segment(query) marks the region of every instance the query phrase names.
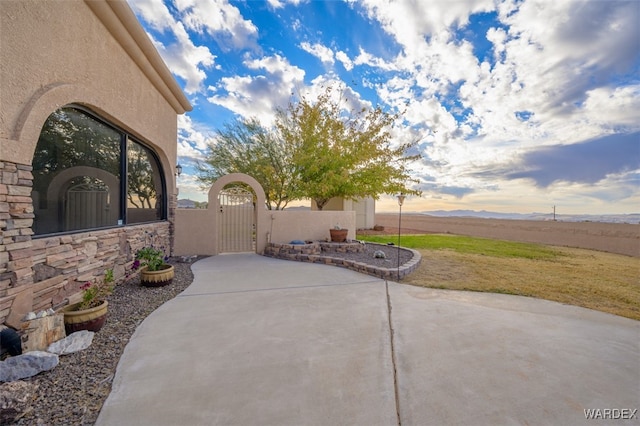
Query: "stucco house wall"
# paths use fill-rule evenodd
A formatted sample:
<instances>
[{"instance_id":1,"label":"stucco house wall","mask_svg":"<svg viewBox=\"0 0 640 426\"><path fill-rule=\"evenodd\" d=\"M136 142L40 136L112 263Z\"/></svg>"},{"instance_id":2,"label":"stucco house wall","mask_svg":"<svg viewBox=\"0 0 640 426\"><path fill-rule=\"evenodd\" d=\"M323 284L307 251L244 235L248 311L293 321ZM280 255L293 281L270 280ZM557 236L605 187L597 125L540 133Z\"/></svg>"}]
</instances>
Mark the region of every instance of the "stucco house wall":
<instances>
[{"instance_id":1,"label":"stucco house wall","mask_svg":"<svg viewBox=\"0 0 640 426\"><path fill-rule=\"evenodd\" d=\"M177 154L177 115L192 109L190 104L125 1L87 0L62 1L48 0L2 1L0 12L0 322L14 322L22 313L64 304L71 295L77 295L79 286L84 281L103 276L105 269L113 268L117 278L122 278L137 248L150 243L172 247L176 197L175 170ZM168 203L168 220L145 225L125 226L89 232L79 232L61 236L34 238L32 230L34 211L31 189L33 183L32 160L42 127L49 115L59 108L71 104L80 105L140 140L156 153L164 173Z\"/></svg>"}]
</instances>

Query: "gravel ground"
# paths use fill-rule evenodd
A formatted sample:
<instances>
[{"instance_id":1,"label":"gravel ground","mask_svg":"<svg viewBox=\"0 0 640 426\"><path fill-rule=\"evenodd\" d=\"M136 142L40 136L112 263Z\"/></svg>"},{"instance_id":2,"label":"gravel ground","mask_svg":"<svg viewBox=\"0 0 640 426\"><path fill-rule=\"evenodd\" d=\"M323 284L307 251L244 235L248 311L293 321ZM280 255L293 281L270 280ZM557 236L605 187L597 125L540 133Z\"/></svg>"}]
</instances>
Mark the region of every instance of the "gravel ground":
<instances>
[{"instance_id":1,"label":"gravel ground","mask_svg":"<svg viewBox=\"0 0 640 426\"><path fill-rule=\"evenodd\" d=\"M32 410L14 424L23 425L93 425L105 400L110 392L112 382L119 359L131 336L137 327L148 315L165 302L173 298L191 284L193 276L190 268L191 264L171 261L175 269L175 277L172 283L164 287L152 288L140 287L138 278L131 279L117 286L108 300L109 304L107 321L101 330L95 334L92 345L86 350L72 354L61 356L58 367L23 381L37 385L36 397L31 405Z\"/></svg>"},{"instance_id":2,"label":"gravel ground","mask_svg":"<svg viewBox=\"0 0 640 426\"><path fill-rule=\"evenodd\" d=\"M31 405L31 409L14 424L21 425L94 425L100 410L109 393L119 359L132 334L140 323L152 312L162 304L176 296L191 284L193 277L189 264L172 260L175 270L175 277L172 283L164 287L152 288L141 287L136 277L117 286L109 299L109 311L106 323L100 332L95 334L92 345L84 351L60 357L59 365L53 369L23 381L36 386L35 397ZM342 253L333 253L331 257L339 257L386 267L397 267L398 252L397 247L367 244L364 252L352 254ZM410 251L400 250L401 263L410 260L412 255ZM373 255L376 250L385 251L386 259L376 259Z\"/></svg>"}]
</instances>

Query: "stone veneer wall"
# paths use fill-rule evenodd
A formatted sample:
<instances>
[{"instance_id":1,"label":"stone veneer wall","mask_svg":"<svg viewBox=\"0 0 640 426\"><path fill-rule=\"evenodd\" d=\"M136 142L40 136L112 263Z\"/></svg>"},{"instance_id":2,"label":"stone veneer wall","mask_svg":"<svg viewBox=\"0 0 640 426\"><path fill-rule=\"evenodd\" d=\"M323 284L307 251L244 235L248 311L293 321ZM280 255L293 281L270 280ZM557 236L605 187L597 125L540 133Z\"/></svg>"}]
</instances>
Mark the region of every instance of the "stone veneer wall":
<instances>
[{"instance_id":1,"label":"stone veneer wall","mask_svg":"<svg viewBox=\"0 0 640 426\"><path fill-rule=\"evenodd\" d=\"M30 166L0 161L0 323L4 323L12 313L43 310L64 305L68 298L76 293L79 297L79 287L86 281L92 281L102 277L106 269L113 269L116 283L124 278L133 260L136 250L147 245L165 248L167 255L172 247L172 223L168 221L33 239L32 227L34 216L31 195L32 175ZM169 218L175 215L175 195L169 203ZM17 322L21 318L10 318Z\"/></svg>"}]
</instances>

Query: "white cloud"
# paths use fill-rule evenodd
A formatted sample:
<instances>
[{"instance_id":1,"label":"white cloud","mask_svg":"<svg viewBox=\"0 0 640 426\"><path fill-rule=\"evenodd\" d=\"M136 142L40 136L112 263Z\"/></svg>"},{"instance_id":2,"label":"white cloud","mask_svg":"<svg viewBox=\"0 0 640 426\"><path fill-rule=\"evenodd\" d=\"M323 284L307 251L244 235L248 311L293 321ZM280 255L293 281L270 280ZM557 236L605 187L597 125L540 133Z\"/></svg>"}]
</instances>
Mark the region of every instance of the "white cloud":
<instances>
[{"instance_id":1,"label":"white cloud","mask_svg":"<svg viewBox=\"0 0 640 426\"><path fill-rule=\"evenodd\" d=\"M296 6L297 6L305 1L303 0L267 0L268 4L274 9L279 9L283 8L288 4L290 4Z\"/></svg>"},{"instance_id":2,"label":"white cloud","mask_svg":"<svg viewBox=\"0 0 640 426\"><path fill-rule=\"evenodd\" d=\"M353 61L353 65L365 65L380 69L386 71L391 71L398 70L398 67L393 63L386 62L384 59L375 56L367 52L361 47L358 55Z\"/></svg>"},{"instance_id":3,"label":"white cloud","mask_svg":"<svg viewBox=\"0 0 640 426\"><path fill-rule=\"evenodd\" d=\"M632 131L636 131L640 129L640 84L636 85L616 88L604 87L591 90L586 93L587 97L584 103L584 114L587 121L602 128L606 128L610 127L611 123L615 123L619 126L623 126Z\"/></svg>"},{"instance_id":4,"label":"white cloud","mask_svg":"<svg viewBox=\"0 0 640 426\"><path fill-rule=\"evenodd\" d=\"M208 147L208 143L210 143L213 132L207 129L202 129L194 123L187 114L178 116L178 156L180 161L194 163L203 160Z\"/></svg>"},{"instance_id":5,"label":"white cloud","mask_svg":"<svg viewBox=\"0 0 640 426\"><path fill-rule=\"evenodd\" d=\"M424 47L425 37L445 30L452 26L461 26L467 23L470 14L485 11L493 10L494 6L493 0L466 0L446 1L402 0L391 1L381 0L364 0L359 3L365 8L369 17L380 22L384 30L395 38L403 47L407 55Z\"/></svg>"},{"instance_id":6,"label":"white cloud","mask_svg":"<svg viewBox=\"0 0 640 426\"><path fill-rule=\"evenodd\" d=\"M211 68L214 64L215 58L206 46L195 46L184 29L182 23L178 22L173 29L177 39L177 43L166 46L156 40L152 39L157 49L172 72L185 80L185 85L184 90L188 93L194 93L200 91L203 87L203 83L207 76L205 69Z\"/></svg>"},{"instance_id":7,"label":"white cloud","mask_svg":"<svg viewBox=\"0 0 640 426\"><path fill-rule=\"evenodd\" d=\"M264 125L270 125L274 119L276 108L286 107L292 94L303 85L305 71L292 65L284 58L279 55L274 55L259 59L247 60L243 63L249 70L262 71L264 73L254 76L223 77L215 88L211 88L214 93L207 99L213 103L222 106L244 117L255 117Z\"/></svg>"},{"instance_id":8,"label":"white cloud","mask_svg":"<svg viewBox=\"0 0 640 426\"><path fill-rule=\"evenodd\" d=\"M528 90L527 94L542 93L546 96L537 96L537 104L549 115L570 115L580 108L589 90L606 85L606 79L618 73L630 72L640 46L640 28L637 24L639 13L637 2L591 2L579 1L551 2L531 0L522 4L517 12L502 18L510 26L509 37L505 42L506 62L512 63L514 72Z\"/></svg>"},{"instance_id":9,"label":"white cloud","mask_svg":"<svg viewBox=\"0 0 640 426\"><path fill-rule=\"evenodd\" d=\"M174 0L174 4L180 13L182 22L184 22L188 29L201 33L205 32L211 35L218 41L218 45L224 50L228 50L228 46L238 49L245 48L257 48L256 42L258 31L255 25L250 21L243 18L238 9L226 0Z\"/></svg>"},{"instance_id":10,"label":"white cloud","mask_svg":"<svg viewBox=\"0 0 640 426\"><path fill-rule=\"evenodd\" d=\"M322 63L326 65L331 66L335 63L333 51L329 48L319 43L311 44L307 42L303 42L299 45L303 50L318 58Z\"/></svg>"},{"instance_id":11,"label":"white cloud","mask_svg":"<svg viewBox=\"0 0 640 426\"><path fill-rule=\"evenodd\" d=\"M297 32L298 31L302 28L302 23L298 17L291 22L291 26L293 30Z\"/></svg>"},{"instance_id":12,"label":"white cloud","mask_svg":"<svg viewBox=\"0 0 640 426\"><path fill-rule=\"evenodd\" d=\"M178 199L190 199L196 201L208 201L208 188L203 188L203 184L198 181L195 175L183 173L176 181L179 192Z\"/></svg>"},{"instance_id":13,"label":"white cloud","mask_svg":"<svg viewBox=\"0 0 640 426\"><path fill-rule=\"evenodd\" d=\"M351 71L353 69L354 65L353 63L346 53L342 51L338 51L335 55L336 59L341 62L344 67L347 71Z\"/></svg>"},{"instance_id":14,"label":"white cloud","mask_svg":"<svg viewBox=\"0 0 640 426\"><path fill-rule=\"evenodd\" d=\"M174 26L176 22L169 10L163 2L159 2L156 0L127 0L132 9L157 31L164 32L165 30Z\"/></svg>"},{"instance_id":15,"label":"white cloud","mask_svg":"<svg viewBox=\"0 0 640 426\"><path fill-rule=\"evenodd\" d=\"M458 119L459 135L468 137L475 128L485 147L511 141L524 144L555 143L559 140L569 142L583 140L600 132L605 122L629 126L637 103L637 91L633 89L620 90L605 87L600 75L629 71L630 61L636 58L640 31L631 23L639 16L635 2L554 2L529 0L525 2L508 2L499 4L501 18L511 29L491 28L485 36L494 44L495 64L481 63L475 58L470 43L453 42L451 31L468 23L470 14L494 9L493 1L432 2L404 0L389 2L378 0L366 0L361 3L371 18L376 20L404 49L391 65L363 50L354 63L358 66L364 64L389 71L395 68L404 74L379 87L380 98L397 107L406 100L414 100L407 113L409 122L442 126L442 122L433 121L434 114L443 108L442 99L452 97L461 99L462 107L469 109L466 120ZM518 111L527 113L529 120L521 120L515 115ZM448 121L444 131L453 134L452 122ZM455 83L462 83L458 93L451 91ZM605 119L596 119L606 105Z\"/></svg>"},{"instance_id":16,"label":"white cloud","mask_svg":"<svg viewBox=\"0 0 640 426\"><path fill-rule=\"evenodd\" d=\"M178 22L170 13L164 4L149 0L128 0L133 9L158 32L163 33L170 31L175 39L175 43L165 45L154 38L152 34L148 34L156 48L171 71L185 80L184 90L188 93L195 93L203 88L203 81L207 78L206 69L213 68L215 61L215 57L211 52L208 47L203 45L197 46L193 43L182 22Z\"/></svg>"},{"instance_id":17,"label":"white cloud","mask_svg":"<svg viewBox=\"0 0 640 426\"><path fill-rule=\"evenodd\" d=\"M359 93L354 90L336 76L330 74L319 76L312 80L310 86L304 88L302 95L306 96L310 101L314 102L320 95L324 93L327 87L331 87L333 89L330 95L332 101L343 106L346 111L355 110L359 110L363 108L371 108L371 103L361 97Z\"/></svg>"}]
</instances>

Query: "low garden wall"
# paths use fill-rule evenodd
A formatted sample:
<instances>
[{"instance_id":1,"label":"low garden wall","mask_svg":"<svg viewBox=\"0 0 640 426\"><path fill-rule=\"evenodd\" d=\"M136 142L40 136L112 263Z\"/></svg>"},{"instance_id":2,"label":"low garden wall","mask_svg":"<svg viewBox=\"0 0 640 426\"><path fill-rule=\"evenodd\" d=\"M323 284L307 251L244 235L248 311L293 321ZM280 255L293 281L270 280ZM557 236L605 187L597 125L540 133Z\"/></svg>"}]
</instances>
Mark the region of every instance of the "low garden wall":
<instances>
[{"instance_id":1,"label":"low garden wall","mask_svg":"<svg viewBox=\"0 0 640 426\"><path fill-rule=\"evenodd\" d=\"M270 257L288 260L331 265L345 268L384 279L393 280L401 280L415 270L419 265L421 261L421 254L415 250L403 248L405 250L412 252L413 255L410 261L402 265L398 268L386 268L357 261L343 258L338 254L342 253L346 253L358 251L362 251L364 246L358 242L353 243L349 242L345 243L312 242L307 244L286 244L268 243L264 255ZM366 243L371 244L375 245L375 243Z\"/></svg>"}]
</instances>

